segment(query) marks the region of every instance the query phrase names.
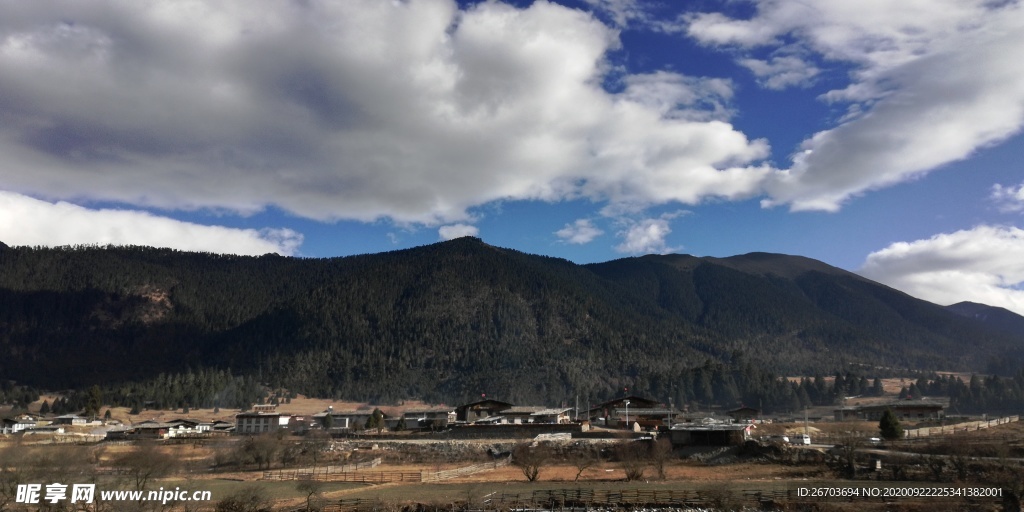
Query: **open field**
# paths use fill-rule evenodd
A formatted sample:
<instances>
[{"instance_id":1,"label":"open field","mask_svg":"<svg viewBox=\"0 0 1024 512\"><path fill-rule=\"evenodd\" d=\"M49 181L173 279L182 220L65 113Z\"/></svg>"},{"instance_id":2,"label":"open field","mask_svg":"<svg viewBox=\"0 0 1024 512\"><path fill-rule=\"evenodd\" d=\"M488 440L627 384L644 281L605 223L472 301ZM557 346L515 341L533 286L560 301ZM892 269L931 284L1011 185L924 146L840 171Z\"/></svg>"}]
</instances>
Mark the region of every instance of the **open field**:
<instances>
[{"instance_id":1,"label":"open field","mask_svg":"<svg viewBox=\"0 0 1024 512\"><path fill-rule=\"evenodd\" d=\"M536 503L545 496L587 495L594 499L621 499L623 503L640 503L644 499L670 500L685 496L709 496L722 506L753 503L753 493L791 497L797 487L876 486L996 485L996 476L975 468L969 480L960 480L949 465L938 477L931 477L924 457L956 453L959 447L970 446L976 456L1004 460L1024 457L1024 423L1013 423L975 432L965 432L891 444L891 449L920 454L898 478L887 461L879 473L866 470L870 455L864 454L860 462L864 472L858 480L840 480L834 463L820 446L811 458L793 457L788 447L780 457L724 457L712 463L674 457L665 466L665 479L658 479L653 465L647 467L643 478L627 481L623 464L608 457L579 473L563 452L542 467L537 482L528 482L520 468L509 465L436 483L408 482L377 484L323 482L320 486L323 502L396 511L402 506L425 504L449 509L493 504ZM300 481L267 481L253 463L231 466L221 462L246 439L240 436L205 442L158 445L158 451L176 461L172 473L152 480L146 489L161 487L212 492L213 500L205 510L213 510L213 504L249 486L259 486L274 502L274 510L288 510L305 505L306 494L298 489ZM386 462L368 471L385 472L433 473L470 466L489 459L484 450L500 445L507 451L513 440L414 441L403 444L400 436L378 439L335 439L332 451L319 460L320 466L381 456ZM55 446L38 439L21 447L45 460L67 462L84 470L116 467L128 456L140 448L140 444L104 443L86 446ZM940 501L922 502L901 501L897 509L883 501L835 503L815 510L855 510L859 512L878 510L999 510L998 499L976 502ZM839 422L824 421L807 425L813 443L836 443L838 439L852 436L862 440L877 435L878 422L857 421ZM179 411L145 411L139 415L128 415L126 409L116 407L112 415L124 421L163 420L185 416L200 419L233 419L235 410L191 410L187 415ZM280 411L307 414L332 406L337 410L365 408L366 404L297 398L279 407ZM757 424L754 436L804 433L804 422ZM128 476L97 476L97 484L116 489L130 485ZM0 467L7 447L16 446L20 439L0 436ZM285 437L281 446L301 444L303 438ZM592 441L596 446L607 446L620 440ZM827 417L830 408L820 408L818 417ZM275 471L282 466L277 458L270 464Z\"/></svg>"},{"instance_id":2,"label":"open field","mask_svg":"<svg viewBox=\"0 0 1024 512\"><path fill-rule=\"evenodd\" d=\"M360 402L313 398L299 395L288 403L282 403L277 407L278 411L286 414L309 415L324 411L331 407L338 411L380 408L386 415L391 415L404 409L430 407L437 405L418 401L404 401L400 404L392 405L379 405ZM217 413L211 408L191 408L187 414L180 410L143 410L139 415L130 415L130 407L102 407L100 415L104 414L109 409L111 413L111 419L127 423L135 423L147 420L163 421L183 417L204 421L222 420L233 422L235 415L242 411L237 409L221 408ZM61 395L53 394L45 394L27 406L29 412L38 413L44 401L51 403ZM10 412L11 406L0 406L0 416Z\"/></svg>"},{"instance_id":3,"label":"open field","mask_svg":"<svg viewBox=\"0 0 1024 512\"><path fill-rule=\"evenodd\" d=\"M876 487L899 486L923 487L938 485L919 473L908 480L893 481L886 479L839 480L832 469L820 463L794 463L790 460L746 460L733 458L721 464L708 464L693 460L672 459L665 465L665 479L658 479L653 465L646 468L644 477L627 482L621 462L605 460L585 469L576 482L577 467L564 461L554 460L542 467L538 481L529 483L518 466L506 466L438 483L397 483L372 485L323 481L319 487L325 503L343 503L381 510L399 510L401 506L424 504L447 509L485 505L485 500L504 506L552 497L585 496L592 500L615 499L622 503L639 503L645 499L669 500L690 497L708 498L722 506L756 504L754 495L792 497L798 487L833 487L839 485ZM300 481L262 481L263 472L253 470L211 471L209 464L225 446L170 445L158 447L158 452L189 463L177 465L174 474L151 481L147 488L180 489L194 491L209 491L213 497L208 510L218 501L248 487L257 486L274 502L274 510L287 510L304 506L306 495L298 488ZM44 460L76 461L98 467L115 466L138 446L101 444L94 446L35 446L24 448ZM478 463L474 460L430 463L384 463L368 471L436 472ZM860 503L838 503L815 510L855 510L845 508L856 504L858 512L873 510L915 510L911 508L895 509L882 500ZM982 433L972 432L962 436L994 435L1019 442L1024 438L1024 429L1018 424L998 427ZM102 476L96 480L98 488L123 488L131 483L130 476ZM916 510L956 510L962 503L958 501L937 501L933 499ZM970 510L997 510L998 501L977 501ZM374 456L384 454L385 449L368 454ZM960 485L951 481L940 485Z\"/></svg>"}]
</instances>

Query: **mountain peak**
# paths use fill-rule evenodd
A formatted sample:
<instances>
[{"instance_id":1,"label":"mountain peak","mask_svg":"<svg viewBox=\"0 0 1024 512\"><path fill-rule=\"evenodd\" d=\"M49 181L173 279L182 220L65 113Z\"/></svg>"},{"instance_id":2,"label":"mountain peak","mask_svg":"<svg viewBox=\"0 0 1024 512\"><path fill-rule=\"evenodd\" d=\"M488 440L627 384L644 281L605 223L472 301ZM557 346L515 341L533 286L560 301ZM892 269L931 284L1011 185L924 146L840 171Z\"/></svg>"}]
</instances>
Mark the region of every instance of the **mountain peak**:
<instances>
[{"instance_id":1,"label":"mountain peak","mask_svg":"<svg viewBox=\"0 0 1024 512\"><path fill-rule=\"evenodd\" d=\"M1017 335L1024 334L1024 317L1005 308L967 301L944 307L945 309L960 315L971 318L984 324L991 328L1007 333Z\"/></svg>"},{"instance_id":2,"label":"mountain peak","mask_svg":"<svg viewBox=\"0 0 1024 512\"><path fill-rule=\"evenodd\" d=\"M847 271L808 257L776 253L760 252L752 252L750 253L722 258L706 258L719 264L747 273L758 275L774 275L787 278L793 278L808 272L818 272L830 275L855 275Z\"/></svg>"}]
</instances>

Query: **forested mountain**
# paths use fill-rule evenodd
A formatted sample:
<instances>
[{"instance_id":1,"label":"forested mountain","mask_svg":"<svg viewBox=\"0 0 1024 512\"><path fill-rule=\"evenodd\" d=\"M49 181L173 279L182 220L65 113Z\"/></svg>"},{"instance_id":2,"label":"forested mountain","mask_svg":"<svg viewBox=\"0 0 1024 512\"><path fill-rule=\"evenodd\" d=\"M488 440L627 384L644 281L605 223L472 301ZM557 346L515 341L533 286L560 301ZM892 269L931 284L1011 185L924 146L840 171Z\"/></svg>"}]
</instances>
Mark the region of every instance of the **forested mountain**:
<instances>
[{"instance_id":1,"label":"forested mountain","mask_svg":"<svg viewBox=\"0 0 1024 512\"><path fill-rule=\"evenodd\" d=\"M993 360L1018 360L1022 338L991 330L975 321L823 263L801 257L758 253L728 258L700 258L683 255L648 256L587 265L490 246L472 237L382 254L326 259L224 256L139 247L0 248L0 378L52 389L155 379L160 374L224 371L252 376L269 385L314 395L381 401L415 397L453 403L485 393L519 403L556 403L576 397L610 397L628 386L632 392L682 401L709 399L714 392L740 401L775 386L766 375L832 373L850 364L919 369L981 370Z\"/></svg>"},{"instance_id":2,"label":"forested mountain","mask_svg":"<svg viewBox=\"0 0 1024 512\"><path fill-rule=\"evenodd\" d=\"M975 319L994 329L1018 336L1024 335L1024 316L1019 315L1004 308L966 301L955 304L946 307L947 310Z\"/></svg>"}]
</instances>

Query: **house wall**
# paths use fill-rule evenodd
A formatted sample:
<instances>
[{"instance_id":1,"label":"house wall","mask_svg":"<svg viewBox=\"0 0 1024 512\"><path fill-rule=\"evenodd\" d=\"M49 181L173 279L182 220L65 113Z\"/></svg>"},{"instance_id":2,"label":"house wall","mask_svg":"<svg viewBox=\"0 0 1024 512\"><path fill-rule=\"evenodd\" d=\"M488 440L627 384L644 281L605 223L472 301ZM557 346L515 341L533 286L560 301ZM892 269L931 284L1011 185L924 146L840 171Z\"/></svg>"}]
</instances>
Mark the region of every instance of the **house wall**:
<instances>
[{"instance_id":1,"label":"house wall","mask_svg":"<svg viewBox=\"0 0 1024 512\"><path fill-rule=\"evenodd\" d=\"M937 419L941 417L941 409L918 407L893 407L892 410L899 420ZM865 419L873 421L879 421L884 413L884 409L866 409L864 412Z\"/></svg>"},{"instance_id":2,"label":"house wall","mask_svg":"<svg viewBox=\"0 0 1024 512\"><path fill-rule=\"evenodd\" d=\"M443 434L443 438L460 439L532 439L541 434L568 433L575 435L579 434L582 429L580 425L572 424L552 424L534 423L530 424L465 425L454 426Z\"/></svg>"},{"instance_id":3,"label":"house wall","mask_svg":"<svg viewBox=\"0 0 1024 512\"><path fill-rule=\"evenodd\" d=\"M280 427L280 415L271 415L249 416L236 416L236 434L259 434L278 430Z\"/></svg>"},{"instance_id":4,"label":"house wall","mask_svg":"<svg viewBox=\"0 0 1024 512\"><path fill-rule=\"evenodd\" d=\"M678 446L686 445L697 446L733 446L743 444L745 437L743 430L735 429L729 429L727 430L672 430L670 436L672 444Z\"/></svg>"}]
</instances>

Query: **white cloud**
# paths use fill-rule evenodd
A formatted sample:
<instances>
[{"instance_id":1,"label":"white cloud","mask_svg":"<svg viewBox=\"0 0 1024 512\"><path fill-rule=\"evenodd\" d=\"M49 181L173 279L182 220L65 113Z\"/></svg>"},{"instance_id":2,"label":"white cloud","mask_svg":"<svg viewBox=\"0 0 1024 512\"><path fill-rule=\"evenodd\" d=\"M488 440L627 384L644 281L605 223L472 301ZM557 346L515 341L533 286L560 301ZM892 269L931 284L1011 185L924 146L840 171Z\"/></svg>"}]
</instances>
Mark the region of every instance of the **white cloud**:
<instances>
[{"instance_id":1,"label":"white cloud","mask_svg":"<svg viewBox=\"0 0 1024 512\"><path fill-rule=\"evenodd\" d=\"M769 60L764 60L749 58L739 60L739 64L751 70L758 79L759 83L764 87L771 89L780 90L792 86L798 86L805 87L811 85L813 78L820 74L820 69L800 57L788 55L774 56Z\"/></svg>"},{"instance_id":2,"label":"white cloud","mask_svg":"<svg viewBox=\"0 0 1024 512\"><path fill-rule=\"evenodd\" d=\"M572 224L566 224L564 228L555 232L555 235L567 243L581 245L589 243L605 232L593 225L592 221L588 219L578 219Z\"/></svg>"},{"instance_id":3,"label":"white cloud","mask_svg":"<svg viewBox=\"0 0 1024 512\"><path fill-rule=\"evenodd\" d=\"M699 78L689 77L665 71L658 71L653 73L630 75L624 78L625 90L618 96L623 100L647 107L667 119L681 119L693 121L726 121L732 114L728 104L733 95L733 87L730 80L717 78Z\"/></svg>"},{"instance_id":4,"label":"white cloud","mask_svg":"<svg viewBox=\"0 0 1024 512\"><path fill-rule=\"evenodd\" d=\"M291 255L295 253L303 241L303 235L288 229L268 229L258 230L199 225L137 211L104 209L94 210L64 202L52 203L9 192L0 191L0 240L9 245L48 246L102 244L166 247L182 250L247 255L260 255L268 253Z\"/></svg>"},{"instance_id":5,"label":"white cloud","mask_svg":"<svg viewBox=\"0 0 1024 512\"><path fill-rule=\"evenodd\" d=\"M439 236L441 240L451 240L457 238L469 236L478 236L480 230L476 227L471 225L460 224L441 226L439 229Z\"/></svg>"},{"instance_id":6,"label":"white cloud","mask_svg":"<svg viewBox=\"0 0 1024 512\"><path fill-rule=\"evenodd\" d=\"M639 4L638 0L582 0L587 4L597 11L607 13L617 27L625 28L635 21L644 21L648 19L647 13Z\"/></svg>"},{"instance_id":7,"label":"white cloud","mask_svg":"<svg viewBox=\"0 0 1024 512\"><path fill-rule=\"evenodd\" d=\"M1016 227L979 226L971 229L936 235L928 239L909 242L899 242L869 255L859 273L869 278L896 288L914 296L939 304L947 305L963 301L971 301L1004 308L1024 315L1024 290L1020 289L1024 281L1024 230Z\"/></svg>"},{"instance_id":8,"label":"white cloud","mask_svg":"<svg viewBox=\"0 0 1024 512\"><path fill-rule=\"evenodd\" d=\"M1024 212L1024 183L1016 186L1005 186L998 184L994 185L992 191L990 198L996 203L998 208L1004 213L1015 212Z\"/></svg>"},{"instance_id":9,"label":"white cloud","mask_svg":"<svg viewBox=\"0 0 1024 512\"><path fill-rule=\"evenodd\" d=\"M751 141L727 122L728 83L668 73L623 77L627 90L615 95L600 87L610 69L605 56L620 45L617 32L589 14L540 0L523 10L500 2L480 2L462 11L453 0L273 2L254 7L246 0L139 2L120 0L30 2L0 0L0 155L0 181L7 190L53 200L96 200L167 209L213 209L250 213L273 205L298 216L324 220L348 219L436 225L469 221L468 209L496 200L558 200L586 198L600 202L647 205L673 202L696 203L709 197L740 198L755 196L772 169L758 163L769 154L765 141Z\"/></svg>"},{"instance_id":10,"label":"white cloud","mask_svg":"<svg viewBox=\"0 0 1024 512\"><path fill-rule=\"evenodd\" d=\"M681 250L681 247L671 247L667 245L666 237L672 232L669 221L674 215L650 218L634 222L626 229L617 234L623 238L623 242L614 248L617 252L630 254L665 254Z\"/></svg>"},{"instance_id":11,"label":"white cloud","mask_svg":"<svg viewBox=\"0 0 1024 512\"><path fill-rule=\"evenodd\" d=\"M1000 142L1020 131L1024 121L1024 70L1017 57L1024 46L1024 5L1019 2L968 2L956 0L859 1L827 0L800 2L758 0L756 16L741 21L715 12L689 16L687 33L705 44L733 46L743 51L765 47L794 48L802 53L852 66L849 85L823 94L823 101L853 103L847 108L860 114L846 117L833 129L823 131L806 140L788 172L770 175L766 187L771 198L764 205L789 204L793 210L836 210L853 196L918 177L943 165L969 157L975 151ZM745 63L757 73L759 65L748 57Z\"/></svg>"}]
</instances>

